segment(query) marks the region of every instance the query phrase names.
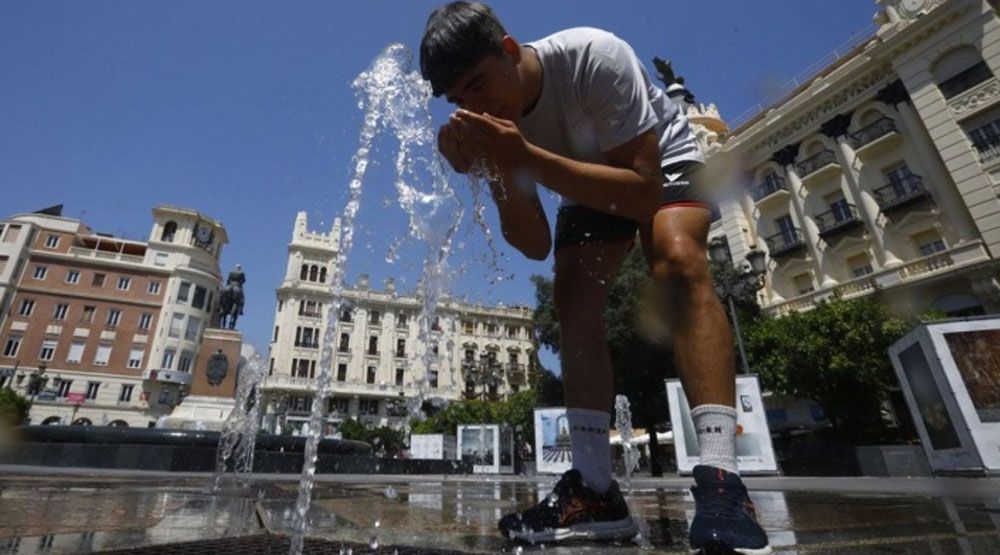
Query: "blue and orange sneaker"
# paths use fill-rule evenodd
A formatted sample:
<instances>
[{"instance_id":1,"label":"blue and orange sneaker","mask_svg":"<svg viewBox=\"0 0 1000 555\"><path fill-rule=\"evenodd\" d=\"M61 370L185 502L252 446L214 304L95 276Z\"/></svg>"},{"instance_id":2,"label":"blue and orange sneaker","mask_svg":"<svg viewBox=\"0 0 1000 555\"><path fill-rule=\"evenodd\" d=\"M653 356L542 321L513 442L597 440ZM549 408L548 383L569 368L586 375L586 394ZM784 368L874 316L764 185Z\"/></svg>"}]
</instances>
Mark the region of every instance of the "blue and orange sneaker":
<instances>
[{"instance_id":1,"label":"blue and orange sneaker","mask_svg":"<svg viewBox=\"0 0 1000 555\"><path fill-rule=\"evenodd\" d=\"M628 506L617 485L614 481L605 493L598 493L586 486L578 470L572 469L563 474L552 492L538 504L521 512L504 516L499 522L499 528L503 535L514 540L533 543L544 543L574 540L590 540L607 541L632 539L638 532L637 525L630 516Z\"/></svg>"},{"instance_id":2,"label":"blue and orange sneaker","mask_svg":"<svg viewBox=\"0 0 1000 555\"><path fill-rule=\"evenodd\" d=\"M696 502L696 513L689 532L689 545L691 554L713 555L737 553L744 555L762 555L771 553L767 535L757 521L754 506L743 483L738 475L715 467L699 465L693 469L696 486L691 488Z\"/></svg>"}]
</instances>

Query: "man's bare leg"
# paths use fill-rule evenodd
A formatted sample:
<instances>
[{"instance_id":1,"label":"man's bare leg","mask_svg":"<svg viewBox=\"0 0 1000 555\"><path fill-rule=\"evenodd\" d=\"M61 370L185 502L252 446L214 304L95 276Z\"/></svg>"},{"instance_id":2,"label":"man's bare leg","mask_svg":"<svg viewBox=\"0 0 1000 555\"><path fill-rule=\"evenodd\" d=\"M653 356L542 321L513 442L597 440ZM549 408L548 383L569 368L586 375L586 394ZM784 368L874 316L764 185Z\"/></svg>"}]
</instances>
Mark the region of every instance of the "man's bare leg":
<instances>
[{"instance_id":1,"label":"man's bare leg","mask_svg":"<svg viewBox=\"0 0 1000 555\"><path fill-rule=\"evenodd\" d=\"M597 491L604 491L611 482L608 428L614 393L614 384L603 321L603 313L609 287L615 278L631 245L631 240L625 241L562 246L555 254L554 298L560 326L560 350L565 399L573 453L573 467L580 471L585 482Z\"/></svg>"}]
</instances>

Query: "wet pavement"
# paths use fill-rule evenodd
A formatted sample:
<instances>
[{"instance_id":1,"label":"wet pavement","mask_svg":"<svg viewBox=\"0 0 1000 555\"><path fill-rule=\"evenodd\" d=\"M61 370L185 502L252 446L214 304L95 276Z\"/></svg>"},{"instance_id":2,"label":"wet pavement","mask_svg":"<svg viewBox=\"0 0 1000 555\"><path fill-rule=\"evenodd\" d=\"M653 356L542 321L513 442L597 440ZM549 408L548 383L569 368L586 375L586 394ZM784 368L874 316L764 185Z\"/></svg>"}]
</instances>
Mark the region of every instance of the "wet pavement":
<instances>
[{"instance_id":1,"label":"wet pavement","mask_svg":"<svg viewBox=\"0 0 1000 555\"><path fill-rule=\"evenodd\" d=\"M16 474L7 469L0 473L0 553L83 553L130 549L143 553L151 547L210 539L243 537L247 544L261 543L253 538L288 533L298 483L287 478L264 477L246 487L228 487L215 496L207 493L208 477L179 478L174 475L92 476ZM810 481L776 478L750 483L759 516L777 553L1000 553L1000 490L996 479L881 481L817 479ZM323 551L339 552L338 546L353 548L353 552L414 552L403 547L479 553L513 552L519 547L498 536L495 523L502 513L534 503L552 487L550 479L473 477L459 478L355 476L327 478L316 485L311 513L312 537L325 540ZM523 552L544 550L549 553L685 553L687 529L695 506L682 478L669 480L636 480L629 501L641 521L642 537L633 543L616 545L523 546ZM272 538L269 546L281 544Z\"/></svg>"}]
</instances>

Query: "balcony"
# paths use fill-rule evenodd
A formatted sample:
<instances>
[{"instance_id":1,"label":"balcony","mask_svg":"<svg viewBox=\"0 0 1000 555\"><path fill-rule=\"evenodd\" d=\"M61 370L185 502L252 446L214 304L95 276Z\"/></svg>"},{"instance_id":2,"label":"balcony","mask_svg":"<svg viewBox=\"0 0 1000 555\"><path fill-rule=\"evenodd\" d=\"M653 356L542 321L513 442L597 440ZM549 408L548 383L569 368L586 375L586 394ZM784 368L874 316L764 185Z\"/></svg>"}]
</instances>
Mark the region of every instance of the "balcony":
<instances>
[{"instance_id":1,"label":"balcony","mask_svg":"<svg viewBox=\"0 0 1000 555\"><path fill-rule=\"evenodd\" d=\"M413 385L400 386L387 383L365 383L355 379L347 381L337 381L331 384L331 391L337 395L361 395L398 398L400 390L407 397L417 397L420 393L419 388ZM266 376L263 382L263 390L270 391L295 392L313 394L316 390L318 379L304 378L282 375ZM441 387L433 388L425 385L424 396L441 396L457 398L459 394L459 390L453 387Z\"/></svg>"},{"instance_id":2,"label":"balcony","mask_svg":"<svg viewBox=\"0 0 1000 555\"><path fill-rule=\"evenodd\" d=\"M895 144L897 140L901 138L895 123L891 118L885 117L870 124L850 135L850 143L859 155L864 154L870 154Z\"/></svg>"},{"instance_id":3,"label":"balcony","mask_svg":"<svg viewBox=\"0 0 1000 555\"><path fill-rule=\"evenodd\" d=\"M350 347L345 345L341 345L337 347L337 352L342 353L350 353Z\"/></svg>"},{"instance_id":4,"label":"balcony","mask_svg":"<svg viewBox=\"0 0 1000 555\"><path fill-rule=\"evenodd\" d=\"M774 259L782 258L796 253L806 248L806 243L803 237L801 230L794 228L790 230L783 231L765 238L770 256Z\"/></svg>"},{"instance_id":5,"label":"balcony","mask_svg":"<svg viewBox=\"0 0 1000 555\"><path fill-rule=\"evenodd\" d=\"M904 179L879 188L873 191L874 196L882 212L888 214L930 198L930 194L923 184L921 176L911 175Z\"/></svg>"},{"instance_id":6,"label":"balcony","mask_svg":"<svg viewBox=\"0 0 1000 555\"><path fill-rule=\"evenodd\" d=\"M808 158L797 164L798 173L805 183L805 181L827 173L827 171L839 168L839 163L834 152L828 149L824 149L818 153Z\"/></svg>"},{"instance_id":7,"label":"balcony","mask_svg":"<svg viewBox=\"0 0 1000 555\"><path fill-rule=\"evenodd\" d=\"M395 358L404 359L407 357L406 352L401 350L397 350L394 354Z\"/></svg>"},{"instance_id":8,"label":"balcony","mask_svg":"<svg viewBox=\"0 0 1000 555\"><path fill-rule=\"evenodd\" d=\"M778 199L786 199L789 194L784 178L776 176L771 176L766 179L759 185L754 186L751 190L751 196L758 205L762 206Z\"/></svg>"},{"instance_id":9,"label":"balcony","mask_svg":"<svg viewBox=\"0 0 1000 555\"><path fill-rule=\"evenodd\" d=\"M850 231L863 225L863 224L854 205L844 203L835 208L817 215L814 218L818 228L820 237L824 239L828 239L836 235Z\"/></svg>"},{"instance_id":10,"label":"balcony","mask_svg":"<svg viewBox=\"0 0 1000 555\"><path fill-rule=\"evenodd\" d=\"M191 386L193 379L192 373L170 370L148 370L143 373L143 380L167 384L186 386Z\"/></svg>"}]
</instances>

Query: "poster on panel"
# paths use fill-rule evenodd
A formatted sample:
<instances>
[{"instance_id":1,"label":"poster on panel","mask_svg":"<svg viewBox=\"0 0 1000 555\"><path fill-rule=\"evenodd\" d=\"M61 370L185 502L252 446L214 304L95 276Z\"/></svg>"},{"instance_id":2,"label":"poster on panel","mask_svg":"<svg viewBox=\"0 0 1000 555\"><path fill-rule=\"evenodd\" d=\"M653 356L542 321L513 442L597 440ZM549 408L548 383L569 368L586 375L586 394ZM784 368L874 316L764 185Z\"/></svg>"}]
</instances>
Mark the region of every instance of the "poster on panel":
<instances>
[{"instance_id":1,"label":"poster on panel","mask_svg":"<svg viewBox=\"0 0 1000 555\"><path fill-rule=\"evenodd\" d=\"M776 474L778 470L766 417L766 413L758 380L756 375L741 375L736 378L737 433L736 444L737 466L740 472L746 474ZM674 434L674 443L678 472L690 474L700 458L700 451L687 399L678 379L666 380L669 415Z\"/></svg>"},{"instance_id":2,"label":"poster on panel","mask_svg":"<svg viewBox=\"0 0 1000 555\"><path fill-rule=\"evenodd\" d=\"M572 468L572 455L568 422L565 407L535 409L534 415L536 471L540 473L562 474Z\"/></svg>"},{"instance_id":3,"label":"poster on panel","mask_svg":"<svg viewBox=\"0 0 1000 555\"><path fill-rule=\"evenodd\" d=\"M472 463L474 473L512 473L514 468L513 453L513 433L510 427L506 425L490 424L482 425L464 425L458 427L458 449L461 459Z\"/></svg>"}]
</instances>

